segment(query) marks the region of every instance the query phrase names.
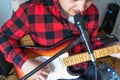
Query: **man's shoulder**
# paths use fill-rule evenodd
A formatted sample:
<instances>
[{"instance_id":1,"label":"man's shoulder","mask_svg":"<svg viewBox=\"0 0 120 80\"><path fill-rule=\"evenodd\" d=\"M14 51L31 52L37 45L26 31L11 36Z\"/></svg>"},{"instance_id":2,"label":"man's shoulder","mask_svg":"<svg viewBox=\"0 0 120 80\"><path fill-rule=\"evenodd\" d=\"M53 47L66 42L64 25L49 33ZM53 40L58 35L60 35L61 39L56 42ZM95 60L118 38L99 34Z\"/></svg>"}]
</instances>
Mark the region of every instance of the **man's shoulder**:
<instances>
[{"instance_id":1,"label":"man's shoulder","mask_svg":"<svg viewBox=\"0 0 120 80\"><path fill-rule=\"evenodd\" d=\"M39 4L43 1L39 0L29 0L24 3L25 4Z\"/></svg>"},{"instance_id":2,"label":"man's shoulder","mask_svg":"<svg viewBox=\"0 0 120 80\"><path fill-rule=\"evenodd\" d=\"M29 0L20 5L21 8L24 9L32 8L34 6L42 4L41 0Z\"/></svg>"},{"instance_id":3,"label":"man's shoulder","mask_svg":"<svg viewBox=\"0 0 120 80\"><path fill-rule=\"evenodd\" d=\"M88 8L88 13L89 11L92 15L93 12L93 14L97 14L98 12L98 8L93 4Z\"/></svg>"},{"instance_id":4,"label":"man's shoulder","mask_svg":"<svg viewBox=\"0 0 120 80\"><path fill-rule=\"evenodd\" d=\"M52 0L29 0L24 3L26 4L43 4L52 2Z\"/></svg>"},{"instance_id":5,"label":"man's shoulder","mask_svg":"<svg viewBox=\"0 0 120 80\"><path fill-rule=\"evenodd\" d=\"M99 10L98 9L94 4L92 4L89 9L95 10Z\"/></svg>"},{"instance_id":6,"label":"man's shoulder","mask_svg":"<svg viewBox=\"0 0 120 80\"><path fill-rule=\"evenodd\" d=\"M20 6L30 6L28 7L33 6L39 5L48 6L52 6L54 2L52 1L54 0L29 0L27 1Z\"/></svg>"}]
</instances>

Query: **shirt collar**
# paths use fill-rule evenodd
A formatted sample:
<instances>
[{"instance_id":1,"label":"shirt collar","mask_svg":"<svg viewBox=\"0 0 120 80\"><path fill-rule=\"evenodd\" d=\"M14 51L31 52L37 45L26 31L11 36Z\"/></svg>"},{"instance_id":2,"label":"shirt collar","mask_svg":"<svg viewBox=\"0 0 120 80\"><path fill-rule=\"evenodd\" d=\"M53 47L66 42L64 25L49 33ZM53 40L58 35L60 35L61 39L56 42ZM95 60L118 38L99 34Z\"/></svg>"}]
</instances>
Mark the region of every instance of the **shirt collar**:
<instances>
[{"instance_id":1,"label":"shirt collar","mask_svg":"<svg viewBox=\"0 0 120 80\"><path fill-rule=\"evenodd\" d=\"M63 13L60 8L60 5L58 0L53 0L54 5L57 11L58 11L59 17L66 18L68 17L64 14Z\"/></svg>"}]
</instances>

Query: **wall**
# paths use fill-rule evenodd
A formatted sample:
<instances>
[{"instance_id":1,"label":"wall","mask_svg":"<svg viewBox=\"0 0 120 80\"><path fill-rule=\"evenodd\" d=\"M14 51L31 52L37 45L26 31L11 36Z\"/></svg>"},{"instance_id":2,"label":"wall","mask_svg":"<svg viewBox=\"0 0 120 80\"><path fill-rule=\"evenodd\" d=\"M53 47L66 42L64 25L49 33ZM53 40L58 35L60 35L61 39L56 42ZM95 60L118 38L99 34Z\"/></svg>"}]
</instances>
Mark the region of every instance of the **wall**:
<instances>
[{"instance_id":1,"label":"wall","mask_svg":"<svg viewBox=\"0 0 120 80\"><path fill-rule=\"evenodd\" d=\"M108 4L111 3L118 3L116 4L120 5L120 0L94 0L94 4L98 7L100 15L100 22L99 27L100 27L103 21L107 8ZM120 12L119 12L117 20L115 25L116 27L119 23L120 19Z\"/></svg>"},{"instance_id":2,"label":"wall","mask_svg":"<svg viewBox=\"0 0 120 80\"><path fill-rule=\"evenodd\" d=\"M12 13L12 9L11 0L0 0L0 27L11 17Z\"/></svg>"},{"instance_id":3,"label":"wall","mask_svg":"<svg viewBox=\"0 0 120 80\"><path fill-rule=\"evenodd\" d=\"M19 4L21 4L26 1L28 0L0 0L0 27L9 19L10 19L14 11L15 11L19 8Z\"/></svg>"},{"instance_id":4,"label":"wall","mask_svg":"<svg viewBox=\"0 0 120 80\"><path fill-rule=\"evenodd\" d=\"M27 0L11 0L13 9L15 11L20 7L18 6L26 1L29 1Z\"/></svg>"}]
</instances>

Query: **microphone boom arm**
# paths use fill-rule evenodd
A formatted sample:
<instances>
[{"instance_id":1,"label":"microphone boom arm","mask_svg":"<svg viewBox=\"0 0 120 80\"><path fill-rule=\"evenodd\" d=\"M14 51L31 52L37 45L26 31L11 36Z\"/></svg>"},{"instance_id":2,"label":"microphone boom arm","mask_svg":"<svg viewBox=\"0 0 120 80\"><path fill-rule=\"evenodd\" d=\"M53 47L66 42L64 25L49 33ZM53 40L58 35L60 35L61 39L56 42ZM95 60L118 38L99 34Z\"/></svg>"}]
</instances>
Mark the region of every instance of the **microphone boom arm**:
<instances>
[{"instance_id":1,"label":"microphone boom arm","mask_svg":"<svg viewBox=\"0 0 120 80\"><path fill-rule=\"evenodd\" d=\"M95 79L93 80L97 80L97 69L95 55L94 57L92 46L90 41L89 36L87 32L86 28L84 24L85 23L83 18L81 14L79 13L80 14L76 14L74 17L75 23L81 32L81 36L79 37L82 37L83 41L84 41L88 51L90 57L92 62L93 62L94 67L95 77L94 76Z\"/></svg>"},{"instance_id":2,"label":"microphone boom arm","mask_svg":"<svg viewBox=\"0 0 120 80\"><path fill-rule=\"evenodd\" d=\"M84 41L86 46L91 59L91 61L94 61L92 62L96 61L94 56L93 53L92 45L91 44L88 33L87 32L86 28L84 24L85 22L81 14L78 14L74 16L75 22L75 23L81 32L81 36L83 40Z\"/></svg>"}]
</instances>

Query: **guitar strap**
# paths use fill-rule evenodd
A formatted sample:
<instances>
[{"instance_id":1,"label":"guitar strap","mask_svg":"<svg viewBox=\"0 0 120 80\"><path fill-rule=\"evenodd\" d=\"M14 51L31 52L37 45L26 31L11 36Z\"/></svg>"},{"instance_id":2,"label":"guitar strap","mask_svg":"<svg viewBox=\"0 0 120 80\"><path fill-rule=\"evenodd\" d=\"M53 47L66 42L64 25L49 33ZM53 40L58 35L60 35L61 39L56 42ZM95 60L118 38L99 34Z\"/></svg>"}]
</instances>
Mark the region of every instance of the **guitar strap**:
<instances>
[{"instance_id":1,"label":"guitar strap","mask_svg":"<svg viewBox=\"0 0 120 80\"><path fill-rule=\"evenodd\" d=\"M43 50L49 50L54 48L68 41L73 39L74 40L78 37L69 37L51 46L45 46L39 45L39 44L32 41L34 44L30 45L32 44L29 45L29 42L28 44L22 43L25 42L24 39L22 42L22 40L18 42L20 43L19 47L24 48L33 48ZM80 39L80 43L82 41L81 37ZM26 43L27 43L27 42L26 42Z\"/></svg>"}]
</instances>

